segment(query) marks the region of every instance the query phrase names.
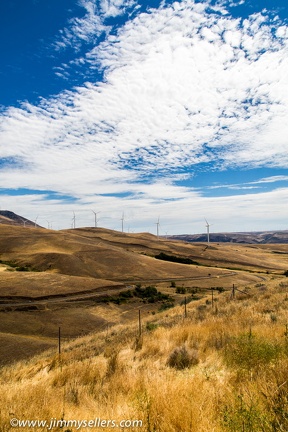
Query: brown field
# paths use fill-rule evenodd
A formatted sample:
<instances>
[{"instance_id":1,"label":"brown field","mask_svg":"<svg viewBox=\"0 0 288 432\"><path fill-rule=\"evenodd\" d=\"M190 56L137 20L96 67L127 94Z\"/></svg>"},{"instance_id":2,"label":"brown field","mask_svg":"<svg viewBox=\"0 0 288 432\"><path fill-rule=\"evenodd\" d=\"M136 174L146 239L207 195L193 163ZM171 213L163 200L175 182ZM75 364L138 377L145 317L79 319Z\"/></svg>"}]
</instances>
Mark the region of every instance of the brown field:
<instances>
[{"instance_id":1,"label":"brown field","mask_svg":"<svg viewBox=\"0 0 288 432\"><path fill-rule=\"evenodd\" d=\"M229 292L217 293L213 304L205 298L187 304L187 318L181 305L161 313L143 315L141 337L136 314L130 316L130 322L124 319L118 324L62 344L61 355L57 353L56 346L31 359L0 368L0 407L1 411L0 432L12 431L10 419L26 420L57 421L66 420L49 430L58 431L91 430L70 421L82 422L97 418L119 422L123 419L134 421L140 420L143 425L117 429L125 431L143 432L271 432L288 430L288 361L287 338L288 306L288 282L285 276L271 276L265 281L245 285L245 294L236 291L236 297L232 299ZM117 323L120 311L116 305L108 305L107 309ZM105 319L106 306L98 305L93 309L96 316ZM26 430L47 431L47 426L35 427ZM111 431L116 429L108 426L98 429Z\"/></svg>"},{"instance_id":2,"label":"brown field","mask_svg":"<svg viewBox=\"0 0 288 432\"><path fill-rule=\"evenodd\" d=\"M266 245L212 244L208 249L206 244L192 244L158 238L148 233L136 234L121 233L100 228L92 228L68 230L58 232L50 230L12 226L2 224L0 228L0 342L0 363L7 363L31 356L57 343L58 328L61 327L63 338L70 339L117 324L137 321L138 312L141 308L144 318L157 314L162 302L146 303L134 297L126 302L118 305L110 302L100 303L104 296L115 295L119 292L135 288L136 283L141 283L143 287L153 285L163 293L171 295L177 304L183 302L185 295L189 297L193 291L197 291L194 300L207 296L211 297L211 288L221 287L230 292L233 284L241 290L250 284L265 283L281 274L288 269L288 245ZM190 265L158 260L153 257L161 252L183 258L189 258L198 263ZM185 289L186 294L176 293L176 287ZM172 280L177 287L171 286Z\"/></svg>"}]
</instances>

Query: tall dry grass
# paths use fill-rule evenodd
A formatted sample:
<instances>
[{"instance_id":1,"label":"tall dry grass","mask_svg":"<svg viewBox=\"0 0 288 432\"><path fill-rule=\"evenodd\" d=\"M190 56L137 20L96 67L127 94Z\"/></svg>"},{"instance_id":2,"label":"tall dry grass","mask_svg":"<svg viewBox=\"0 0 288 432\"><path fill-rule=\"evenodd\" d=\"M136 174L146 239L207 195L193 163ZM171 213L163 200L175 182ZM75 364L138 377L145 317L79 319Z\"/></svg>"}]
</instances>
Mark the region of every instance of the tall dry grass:
<instances>
[{"instance_id":1,"label":"tall dry grass","mask_svg":"<svg viewBox=\"0 0 288 432\"><path fill-rule=\"evenodd\" d=\"M119 325L102 334L93 334L64 344L61 358L51 350L31 360L3 368L0 373L1 390L0 403L1 432L12 430L9 422L11 417L22 419L95 419L143 419L143 428L127 428L122 430L160 432L281 431L288 430L288 337L286 325L288 321L288 285L283 277L260 285L246 288L248 294L237 293L234 300L230 300L230 293L218 294L214 305L204 300L188 303L188 317L184 318L183 308L179 306L154 316L145 327L140 341L137 324L128 326Z\"/></svg>"}]
</instances>

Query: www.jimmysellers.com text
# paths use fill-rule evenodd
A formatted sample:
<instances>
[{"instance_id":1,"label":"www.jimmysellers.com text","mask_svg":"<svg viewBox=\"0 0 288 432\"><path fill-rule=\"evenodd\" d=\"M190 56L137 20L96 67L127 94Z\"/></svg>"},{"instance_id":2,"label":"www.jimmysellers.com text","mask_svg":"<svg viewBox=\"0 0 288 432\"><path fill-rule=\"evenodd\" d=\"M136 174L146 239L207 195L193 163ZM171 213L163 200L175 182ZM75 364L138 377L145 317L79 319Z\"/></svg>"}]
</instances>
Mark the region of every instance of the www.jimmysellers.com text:
<instances>
[{"instance_id":1,"label":"www.jimmysellers.com text","mask_svg":"<svg viewBox=\"0 0 288 432\"><path fill-rule=\"evenodd\" d=\"M40 427L47 428L47 430L51 430L54 428L73 427L78 430L82 428L132 428L139 427L140 429L143 425L142 420L120 420L120 421L97 418L90 420L68 420L52 418L49 420L22 420L17 418L13 418L10 420L10 424L12 427L23 428Z\"/></svg>"}]
</instances>

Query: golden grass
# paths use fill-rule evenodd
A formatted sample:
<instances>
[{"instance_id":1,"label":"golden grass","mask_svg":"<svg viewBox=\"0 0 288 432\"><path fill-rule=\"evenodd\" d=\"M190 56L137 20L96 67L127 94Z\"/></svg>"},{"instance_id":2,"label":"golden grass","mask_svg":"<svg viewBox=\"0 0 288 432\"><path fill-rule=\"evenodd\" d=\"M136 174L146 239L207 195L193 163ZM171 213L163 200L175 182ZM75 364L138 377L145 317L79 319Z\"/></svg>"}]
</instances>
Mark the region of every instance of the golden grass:
<instances>
[{"instance_id":1,"label":"golden grass","mask_svg":"<svg viewBox=\"0 0 288 432\"><path fill-rule=\"evenodd\" d=\"M36 298L58 296L62 295L64 296L78 293L95 291L95 294L106 292L109 290L118 289L124 289L125 286L116 282L109 281L100 279L96 279L88 277L70 276L45 272L24 272L20 276L18 272L4 272L1 274L0 287L0 296L3 297L7 296L10 298L17 296L22 297Z\"/></svg>"},{"instance_id":2,"label":"golden grass","mask_svg":"<svg viewBox=\"0 0 288 432\"><path fill-rule=\"evenodd\" d=\"M245 269L264 272L282 272L288 268L288 253L274 253L281 249L276 245L255 248L245 245L217 244L209 248L202 244L189 244L162 239L158 239L150 234L128 234L102 229L81 229L61 231L60 232L41 229L28 229L6 225L0 225L0 258L4 261L16 261L19 265L29 266L37 270L59 273L76 276L86 276L103 279L114 280L140 280L172 278L192 278L211 275L220 277L227 272L220 268ZM202 266L190 266L158 260L152 258L161 252L187 257L204 265L209 265L208 269ZM286 245L281 251L288 250ZM244 283L250 283L247 279Z\"/></svg>"},{"instance_id":3,"label":"golden grass","mask_svg":"<svg viewBox=\"0 0 288 432\"><path fill-rule=\"evenodd\" d=\"M248 296L237 294L235 301L230 299L228 293L220 294L214 307L203 300L188 304L188 318L183 318L183 307L178 306L172 310L154 316L149 319L150 326L143 323L142 341L137 343L138 332L137 323L126 325L117 325L102 333L89 335L64 344L60 360L55 350L50 350L28 361L2 368L0 375L1 391L0 396L1 432L10 430L9 419L14 416L23 419L93 419L97 417L104 419L143 419L143 428L128 428L133 431L181 432L260 431L276 431L287 430L288 391L288 358L286 325L288 321L288 305L287 296L288 286L284 278L272 281L263 286L247 286ZM168 358L176 347L184 347L198 355L199 363L181 371L168 365ZM255 365L246 366L233 356L232 347L244 341L255 357ZM279 348L275 355L268 350L275 346Z\"/></svg>"},{"instance_id":4,"label":"golden grass","mask_svg":"<svg viewBox=\"0 0 288 432\"><path fill-rule=\"evenodd\" d=\"M286 278L277 276L273 279L266 271L279 273L288 267L288 255L272 253L278 246L272 245L259 248L236 245L216 245L212 248L160 240L149 234L128 235L101 229L73 230L59 233L43 230L29 230L19 227L0 227L1 243L0 253L3 260L15 259L48 271L43 273L1 275L3 295L7 287L23 294L28 289L34 295L49 284L50 292L65 293L78 289L80 280L87 287L100 282L99 277L140 279L207 276L194 284L205 287L239 284L247 294L236 291L236 298L231 301L231 292L215 295L215 303L211 305L211 296L188 304L188 317L184 318L183 305L143 319L143 332L139 338L136 309L98 306L86 309L48 310L22 314L18 312L3 313L0 328L5 347L9 338L8 333L24 331L35 336L31 348L40 333L43 337L42 343L47 342L47 335L56 346L58 325L66 324L66 337L72 336L73 332L101 327L106 329L62 344L61 359L55 347L30 360L22 361L0 369L0 432L11 430L9 418L48 420L52 419L143 419L143 430L149 432L205 432L235 431L271 432L288 430L288 285ZM239 272L234 276L210 279L208 273L219 277L225 270L161 262L150 257L161 251L187 256L205 263L221 266L252 269L255 274ZM182 361L168 362L174 352L191 358L190 366L181 370ZM107 328L108 319L121 323ZM79 279L78 275L93 276ZM281 253L288 249L281 245ZM50 272L68 273L67 276ZM193 286L191 279L186 285ZM8 287L7 280L14 283ZM259 270L266 275L257 274ZM140 428L128 428L135 431Z\"/></svg>"},{"instance_id":5,"label":"golden grass","mask_svg":"<svg viewBox=\"0 0 288 432\"><path fill-rule=\"evenodd\" d=\"M139 304L129 304L114 308L110 305L103 308L95 307L93 298L89 301L86 297L79 303L83 291L95 291L95 296L126 289L127 280L141 281L143 285L156 283L159 290L174 296L176 304L184 299L182 294L176 294L170 285L172 279L178 285L192 289L196 286L200 289L218 286L229 288L235 283L239 287L258 282L264 277L270 279L272 274L266 275L265 270L281 273L288 267L287 245L256 248L245 245L217 244L208 249L202 244L189 244L157 238L150 234L128 234L102 229L83 229L60 231L0 225L0 258L3 262L15 264L11 267L7 264L1 265L0 291L1 311L0 332L8 334L5 339L9 344L9 351L4 343L0 347L0 363L9 361L9 356L16 360L38 353L40 348L44 348L42 341L30 343L30 336L50 337L53 345L60 325L63 329L66 338L82 335L106 325L134 320ZM205 265L188 265L161 261L152 257L163 251L198 261ZM63 296L55 305L55 298L38 304L34 303L35 298L55 295ZM209 308L204 305L202 309L195 309L194 315L200 322L204 319ZM156 312L159 305L140 305L143 312ZM253 272L228 270L222 267L251 268ZM62 301L78 292L77 302ZM31 269L39 271L15 271L15 266L20 266L27 270ZM19 304L13 303L16 296L30 299L16 299ZM19 345L15 335L22 335ZM269 314L265 315L269 322ZM281 253L275 254L274 249ZM7 308L3 303L8 303Z\"/></svg>"}]
</instances>

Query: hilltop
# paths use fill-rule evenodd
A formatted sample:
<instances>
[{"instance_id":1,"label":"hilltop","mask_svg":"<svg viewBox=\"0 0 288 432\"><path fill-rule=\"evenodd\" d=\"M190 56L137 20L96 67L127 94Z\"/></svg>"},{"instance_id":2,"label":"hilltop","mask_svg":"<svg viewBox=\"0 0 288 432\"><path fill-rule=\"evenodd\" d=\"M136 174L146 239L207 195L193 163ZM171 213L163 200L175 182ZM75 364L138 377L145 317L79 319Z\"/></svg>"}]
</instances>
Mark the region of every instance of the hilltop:
<instances>
[{"instance_id":1,"label":"hilltop","mask_svg":"<svg viewBox=\"0 0 288 432\"><path fill-rule=\"evenodd\" d=\"M15 226L36 227L40 227L39 225L24 217L18 215L11 211L4 210L0 210L0 224L6 224Z\"/></svg>"},{"instance_id":2,"label":"hilltop","mask_svg":"<svg viewBox=\"0 0 288 432\"><path fill-rule=\"evenodd\" d=\"M210 233L210 242L215 243L227 243L258 244L284 244L288 243L288 230L283 230L281 231L272 231L250 232L244 232L222 233ZM186 241L187 242L207 242L207 234L184 234L180 235L175 235L169 236L170 239Z\"/></svg>"},{"instance_id":3,"label":"hilltop","mask_svg":"<svg viewBox=\"0 0 288 432\"><path fill-rule=\"evenodd\" d=\"M215 243L230 243L253 244L284 244L288 243L288 230L279 230L277 231L242 232L228 232L210 233L210 242ZM32 221L11 211L4 210L0 210L0 224L38 228L43 228L35 222ZM166 236L164 237L170 240L180 240L185 242L196 243L200 242L205 244L207 241L207 236L206 232L201 234L181 234ZM149 236L148 232L146 236L150 237ZM143 236L141 233L138 235ZM86 229L85 227L80 229Z\"/></svg>"}]
</instances>

